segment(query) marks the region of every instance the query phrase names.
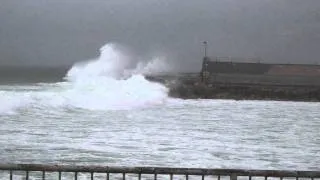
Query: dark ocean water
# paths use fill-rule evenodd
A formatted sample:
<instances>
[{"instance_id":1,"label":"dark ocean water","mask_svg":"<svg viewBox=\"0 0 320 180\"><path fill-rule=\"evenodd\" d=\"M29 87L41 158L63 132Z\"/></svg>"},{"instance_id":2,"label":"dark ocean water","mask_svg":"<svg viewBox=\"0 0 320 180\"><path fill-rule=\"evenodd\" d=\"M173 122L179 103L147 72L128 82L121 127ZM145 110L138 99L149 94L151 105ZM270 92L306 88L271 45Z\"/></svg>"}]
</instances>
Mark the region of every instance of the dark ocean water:
<instances>
[{"instance_id":1,"label":"dark ocean water","mask_svg":"<svg viewBox=\"0 0 320 180\"><path fill-rule=\"evenodd\" d=\"M22 84L31 83L50 82L58 82L63 81L63 79L67 72L70 67L65 66L67 67L0 67L0 84Z\"/></svg>"}]
</instances>

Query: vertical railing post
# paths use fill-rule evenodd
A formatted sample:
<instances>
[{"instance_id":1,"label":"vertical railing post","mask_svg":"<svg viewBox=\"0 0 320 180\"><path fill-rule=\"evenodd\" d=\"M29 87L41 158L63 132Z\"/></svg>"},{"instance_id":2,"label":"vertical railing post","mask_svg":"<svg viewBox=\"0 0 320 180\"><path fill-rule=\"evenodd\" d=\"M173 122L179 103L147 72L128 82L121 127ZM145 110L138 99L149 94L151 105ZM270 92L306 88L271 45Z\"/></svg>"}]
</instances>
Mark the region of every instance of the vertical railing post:
<instances>
[{"instance_id":1,"label":"vertical railing post","mask_svg":"<svg viewBox=\"0 0 320 180\"><path fill-rule=\"evenodd\" d=\"M110 175L108 171L107 173L106 180L109 180L110 179Z\"/></svg>"},{"instance_id":2,"label":"vertical railing post","mask_svg":"<svg viewBox=\"0 0 320 180\"><path fill-rule=\"evenodd\" d=\"M29 180L29 171L26 171L26 180Z\"/></svg>"},{"instance_id":3,"label":"vertical railing post","mask_svg":"<svg viewBox=\"0 0 320 180\"><path fill-rule=\"evenodd\" d=\"M109 168L107 165L107 170L106 174L107 172L106 180L109 180L110 179Z\"/></svg>"},{"instance_id":4,"label":"vertical railing post","mask_svg":"<svg viewBox=\"0 0 320 180\"><path fill-rule=\"evenodd\" d=\"M13 180L13 173L11 169L10 172L10 180Z\"/></svg>"},{"instance_id":5,"label":"vertical railing post","mask_svg":"<svg viewBox=\"0 0 320 180\"><path fill-rule=\"evenodd\" d=\"M230 176L230 180L237 180L237 175L235 174L231 174Z\"/></svg>"},{"instance_id":6,"label":"vertical railing post","mask_svg":"<svg viewBox=\"0 0 320 180\"><path fill-rule=\"evenodd\" d=\"M45 180L45 171L42 171L42 180Z\"/></svg>"}]
</instances>

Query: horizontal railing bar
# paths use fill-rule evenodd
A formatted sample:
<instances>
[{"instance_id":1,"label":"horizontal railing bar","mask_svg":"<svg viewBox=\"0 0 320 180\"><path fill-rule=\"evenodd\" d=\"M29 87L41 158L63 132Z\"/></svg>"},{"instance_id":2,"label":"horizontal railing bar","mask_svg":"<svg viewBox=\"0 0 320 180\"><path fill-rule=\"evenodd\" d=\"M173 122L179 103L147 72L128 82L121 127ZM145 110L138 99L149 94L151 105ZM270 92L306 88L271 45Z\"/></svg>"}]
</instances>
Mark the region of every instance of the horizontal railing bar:
<instances>
[{"instance_id":1,"label":"horizontal railing bar","mask_svg":"<svg viewBox=\"0 0 320 180\"><path fill-rule=\"evenodd\" d=\"M320 178L320 171L299 171L277 170L253 170L231 169L212 169L190 168L177 168L155 167L136 167L98 166L84 166L62 165L53 165L31 164L0 164L0 170L25 171L35 171L58 172L74 172L93 173L91 172L100 173L115 173L148 174L161 174L188 175L207 175L230 176L230 175L237 176L276 177L290 177L313 178Z\"/></svg>"}]
</instances>

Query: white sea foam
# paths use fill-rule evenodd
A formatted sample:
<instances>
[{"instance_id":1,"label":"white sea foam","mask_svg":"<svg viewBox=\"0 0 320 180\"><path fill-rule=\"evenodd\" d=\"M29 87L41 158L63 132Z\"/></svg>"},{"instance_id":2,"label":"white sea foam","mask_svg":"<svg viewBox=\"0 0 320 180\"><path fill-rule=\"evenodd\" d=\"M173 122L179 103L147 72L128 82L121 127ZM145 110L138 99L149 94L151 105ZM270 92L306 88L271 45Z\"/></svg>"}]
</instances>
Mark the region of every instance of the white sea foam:
<instances>
[{"instance_id":1,"label":"white sea foam","mask_svg":"<svg viewBox=\"0 0 320 180\"><path fill-rule=\"evenodd\" d=\"M66 77L69 82L71 87L64 94L69 104L69 105L92 110L97 109L101 110L106 109L124 109L140 107L145 107L151 105L162 103L167 97L167 88L157 83L150 82L145 79L141 70L145 70L140 64L139 69L135 70L126 69L130 59L118 50L113 44L108 44L101 48L101 54L99 58L82 64L77 64L71 68ZM148 69L152 69L148 63Z\"/></svg>"},{"instance_id":2,"label":"white sea foam","mask_svg":"<svg viewBox=\"0 0 320 180\"><path fill-rule=\"evenodd\" d=\"M107 44L100 49L100 57L86 62L76 63L68 72L65 78L66 82L51 85L50 83L50 88L44 88L40 91L27 90L15 92L14 90L7 94L1 94L1 99L0 113L13 113L19 108L31 105L39 109L47 109L51 107L56 108L78 108L90 110L117 110L137 108L142 108L163 103L167 98L167 88L160 84L148 81L143 77L145 73L159 72L157 68L159 65L159 70L163 72L164 64L156 57L148 63L143 63L138 62L136 68L128 68L130 63L131 59L112 44ZM42 84L42 86L49 86L49 84Z\"/></svg>"},{"instance_id":3,"label":"white sea foam","mask_svg":"<svg viewBox=\"0 0 320 180\"><path fill-rule=\"evenodd\" d=\"M11 115L16 113L16 109L17 110L22 107L26 106L31 103L31 98L25 93L22 94L17 97L14 93L7 92L5 91L1 91L0 94L0 115Z\"/></svg>"}]
</instances>

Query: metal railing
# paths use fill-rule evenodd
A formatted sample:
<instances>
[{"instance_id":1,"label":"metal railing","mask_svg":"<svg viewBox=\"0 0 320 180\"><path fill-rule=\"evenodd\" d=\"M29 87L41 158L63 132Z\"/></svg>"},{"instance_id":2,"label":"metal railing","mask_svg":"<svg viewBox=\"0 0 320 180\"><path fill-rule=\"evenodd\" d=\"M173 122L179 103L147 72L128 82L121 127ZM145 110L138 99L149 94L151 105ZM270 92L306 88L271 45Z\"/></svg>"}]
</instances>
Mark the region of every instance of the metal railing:
<instances>
[{"instance_id":1,"label":"metal railing","mask_svg":"<svg viewBox=\"0 0 320 180\"><path fill-rule=\"evenodd\" d=\"M167 175L166 179L173 180L175 176L179 176L179 179L184 179L188 180L190 176L199 176L202 180L207 179L214 179L211 177L215 176L217 180L219 180L223 177L230 177L230 180L236 180L240 177L246 177L250 180L254 177L261 177L265 180L269 178L280 178L280 180L284 178L294 178L297 180L300 178L308 178L312 180L316 178L320 178L320 171L296 171L274 170L253 170L231 169L211 169L189 168L176 168L154 167L126 167L92 166L82 166L60 165L25 164L0 164L0 171L2 177L6 172L8 179L13 180L15 175L27 180L32 179L64 179L61 173L70 173L67 179L78 179L80 173L84 173L88 174L85 179L95 179L95 174L99 173L101 175L96 179L101 179L103 174L103 179L109 180L114 179L120 179L124 180L129 179L136 179L141 180L143 175L151 175L152 178L146 178L157 180L159 175ZM31 178L31 172L38 172L37 178ZM56 173L54 177L47 178L46 175L53 172ZM121 174L116 178L109 177L111 174Z\"/></svg>"}]
</instances>

